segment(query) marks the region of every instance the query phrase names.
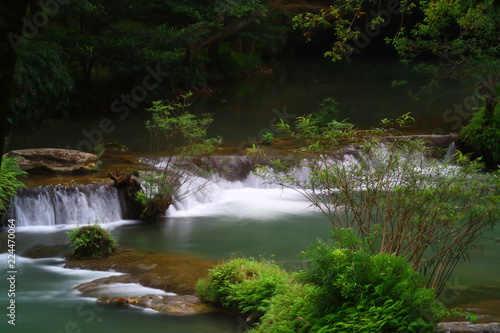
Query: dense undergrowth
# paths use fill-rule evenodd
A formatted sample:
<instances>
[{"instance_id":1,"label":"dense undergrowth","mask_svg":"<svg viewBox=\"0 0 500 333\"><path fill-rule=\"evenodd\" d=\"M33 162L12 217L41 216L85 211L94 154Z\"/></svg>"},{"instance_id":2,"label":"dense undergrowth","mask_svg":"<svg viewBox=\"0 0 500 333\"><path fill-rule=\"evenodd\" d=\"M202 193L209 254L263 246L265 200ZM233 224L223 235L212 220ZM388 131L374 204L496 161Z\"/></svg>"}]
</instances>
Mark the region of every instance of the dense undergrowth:
<instances>
[{"instance_id":1,"label":"dense undergrowth","mask_svg":"<svg viewBox=\"0 0 500 333\"><path fill-rule=\"evenodd\" d=\"M203 301L241 314L247 317L249 322L257 321L250 332L433 332L439 319L445 314L443 305L435 299L434 291L421 287L421 275L409 266L404 258L382 253L374 255L364 251L345 249L319 242L303 254L308 263L307 268L301 271L292 273L284 270L272 262L250 258L237 258L220 264L210 271L208 277L199 281L197 290Z\"/></svg>"}]
</instances>

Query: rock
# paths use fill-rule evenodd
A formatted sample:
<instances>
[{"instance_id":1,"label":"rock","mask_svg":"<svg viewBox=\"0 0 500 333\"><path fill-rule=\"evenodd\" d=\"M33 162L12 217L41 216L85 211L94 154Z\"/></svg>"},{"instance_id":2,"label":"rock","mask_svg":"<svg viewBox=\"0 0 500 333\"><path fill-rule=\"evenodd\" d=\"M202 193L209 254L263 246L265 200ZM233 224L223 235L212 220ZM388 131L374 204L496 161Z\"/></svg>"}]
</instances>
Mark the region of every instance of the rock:
<instances>
[{"instance_id":1,"label":"rock","mask_svg":"<svg viewBox=\"0 0 500 333\"><path fill-rule=\"evenodd\" d=\"M32 259L45 258L58 257L62 257L66 253L70 251L70 247L67 245L52 245L50 246L36 245L24 253L23 256Z\"/></svg>"},{"instance_id":2,"label":"rock","mask_svg":"<svg viewBox=\"0 0 500 333\"><path fill-rule=\"evenodd\" d=\"M436 332L443 333L468 333L472 332L479 333L500 333L500 323L474 324L469 323L471 322L447 322L445 323L439 323L439 330Z\"/></svg>"},{"instance_id":3,"label":"rock","mask_svg":"<svg viewBox=\"0 0 500 333\"><path fill-rule=\"evenodd\" d=\"M89 283L99 282L100 284L119 283L138 283L146 287L158 289L183 295L195 293L195 285L199 279L206 276L208 269L213 267L216 263L200 259L183 257L174 255L157 253L143 253L128 249L121 249L117 254L109 257L94 259L68 259L65 264L65 268L79 268L92 270L107 271L111 270L116 272L127 273L127 275L113 276L96 280ZM84 288L86 284L83 284L77 288Z\"/></svg>"},{"instance_id":4,"label":"rock","mask_svg":"<svg viewBox=\"0 0 500 333\"><path fill-rule=\"evenodd\" d=\"M177 296L147 295L146 296L134 297L109 297L105 296L98 299L97 301L105 304L116 305L132 305L146 308L150 308L159 312L170 314L180 314L184 315L189 314L199 314L203 313L216 312L217 310L202 303L198 297L189 295Z\"/></svg>"},{"instance_id":5,"label":"rock","mask_svg":"<svg viewBox=\"0 0 500 333\"><path fill-rule=\"evenodd\" d=\"M31 172L36 171L42 171L56 173L85 173L95 171L98 164L98 157L94 154L86 153L75 150L60 149L52 148L40 148L34 149L15 150L3 155L7 157L19 156L23 158L17 159L19 165L22 170Z\"/></svg>"},{"instance_id":6,"label":"rock","mask_svg":"<svg viewBox=\"0 0 500 333\"><path fill-rule=\"evenodd\" d=\"M66 268L78 268L94 270L122 272L128 274L110 276L81 284L75 288L85 295L98 298L98 302L113 305L134 305L153 309L160 312L171 314L197 314L217 311L219 310L202 303L195 295L195 286L198 280L206 275L209 268L213 267L214 263L199 259L182 257L173 255L153 253L142 253L126 249L113 256L104 258L79 260L68 259L65 265ZM100 291L113 284L129 284L136 283L146 287L157 289L176 294L175 296L157 295L151 295L135 297L128 297L128 295L110 296L102 295Z\"/></svg>"}]
</instances>

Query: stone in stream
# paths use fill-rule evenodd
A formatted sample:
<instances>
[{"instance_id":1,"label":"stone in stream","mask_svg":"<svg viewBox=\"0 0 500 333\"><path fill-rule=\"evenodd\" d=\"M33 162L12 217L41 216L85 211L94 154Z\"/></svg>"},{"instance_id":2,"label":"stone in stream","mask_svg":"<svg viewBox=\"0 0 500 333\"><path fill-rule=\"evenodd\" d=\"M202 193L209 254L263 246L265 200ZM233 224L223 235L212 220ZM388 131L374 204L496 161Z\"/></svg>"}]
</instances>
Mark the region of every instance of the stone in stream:
<instances>
[{"instance_id":1,"label":"stone in stream","mask_svg":"<svg viewBox=\"0 0 500 333\"><path fill-rule=\"evenodd\" d=\"M474 324L469 323L471 322L445 322L443 323L439 323L439 329L436 331L439 333L473 333L471 332L478 333L500 333L500 323Z\"/></svg>"},{"instance_id":2,"label":"stone in stream","mask_svg":"<svg viewBox=\"0 0 500 333\"><path fill-rule=\"evenodd\" d=\"M23 158L16 159L21 169L25 171L41 171L53 173L86 173L94 171L98 165L98 159L97 155L74 150L50 148L39 148L35 149L31 149L15 150L3 155L7 157L13 157L18 156Z\"/></svg>"},{"instance_id":3,"label":"stone in stream","mask_svg":"<svg viewBox=\"0 0 500 333\"><path fill-rule=\"evenodd\" d=\"M156 253L143 253L130 249L121 249L117 255L95 259L67 259L65 268L77 268L104 271L122 272L127 274L102 278L74 287L85 295L98 298L99 302L115 305L134 305L153 309L157 311L172 314L195 314L219 311L203 303L195 296L195 285L199 279L206 276L208 269L213 267L215 263L201 259L180 257L175 255ZM164 295L160 294L135 297L128 297L125 290L123 295L115 296L106 295L101 292L108 287L131 283L139 284L145 287L157 289L178 295Z\"/></svg>"}]
</instances>

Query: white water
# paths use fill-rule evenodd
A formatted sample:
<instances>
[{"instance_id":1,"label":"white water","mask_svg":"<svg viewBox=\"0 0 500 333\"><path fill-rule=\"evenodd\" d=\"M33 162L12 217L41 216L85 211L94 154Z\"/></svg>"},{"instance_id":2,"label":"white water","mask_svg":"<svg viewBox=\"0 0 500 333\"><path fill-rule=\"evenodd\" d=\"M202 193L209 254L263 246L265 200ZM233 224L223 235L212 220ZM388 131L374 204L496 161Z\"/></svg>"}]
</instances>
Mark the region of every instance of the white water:
<instances>
[{"instance_id":1,"label":"white water","mask_svg":"<svg viewBox=\"0 0 500 333\"><path fill-rule=\"evenodd\" d=\"M121 210L116 188L104 185L83 185L78 187L56 186L48 186L25 189L21 190L13 199L12 215L16 220L17 226L21 227L26 226L44 226L71 225L93 223L97 218L101 223L106 223L121 220Z\"/></svg>"},{"instance_id":2,"label":"white water","mask_svg":"<svg viewBox=\"0 0 500 333\"><path fill-rule=\"evenodd\" d=\"M194 177L184 184L182 199L177 201L167 210L166 215L170 217L205 216L247 217L257 220L272 220L281 217L285 214L301 215L311 213L310 204L300 192L288 189L282 190L273 185L266 184L262 178L250 173L244 180L231 182L224 179L218 178L208 181L203 178ZM13 198L13 215L16 219L18 226L42 227L51 226L64 227L92 223L97 219L102 223L108 224L122 220L120 204L116 188L108 185L93 184L75 187L57 186L48 186L23 190ZM449 166L437 165L427 168L423 157L414 157L417 161L412 163L423 172L440 169L441 173L452 172L453 167ZM359 167L358 159L353 155L345 153L343 161L335 161L343 164L347 171ZM304 162L303 167L292 172L295 178L306 185L309 170ZM383 181L394 186L398 186L400 181L396 173ZM384 149L381 149L375 159L368 162L377 163L377 159L384 159ZM364 183L354 187L364 191L368 185ZM453 153L454 144L452 144L448 153ZM197 192L198 187L203 188Z\"/></svg>"}]
</instances>

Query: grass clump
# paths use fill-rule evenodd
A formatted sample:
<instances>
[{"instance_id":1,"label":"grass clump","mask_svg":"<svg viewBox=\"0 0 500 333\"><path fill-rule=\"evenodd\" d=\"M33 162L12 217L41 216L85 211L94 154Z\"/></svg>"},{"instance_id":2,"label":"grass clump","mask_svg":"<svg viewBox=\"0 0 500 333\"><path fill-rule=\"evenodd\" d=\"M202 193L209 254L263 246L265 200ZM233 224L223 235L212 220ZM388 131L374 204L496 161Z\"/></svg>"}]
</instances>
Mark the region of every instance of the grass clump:
<instances>
[{"instance_id":1,"label":"grass clump","mask_svg":"<svg viewBox=\"0 0 500 333\"><path fill-rule=\"evenodd\" d=\"M253 258L237 258L221 263L209 271L209 275L205 278L200 280L197 285L196 290L204 302L210 303L223 308L243 314L253 320L258 319L269 309L269 300L287 283L290 278L290 274L282 270L275 264L271 261L257 260Z\"/></svg>"},{"instance_id":2,"label":"grass clump","mask_svg":"<svg viewBox=\"0 0 500 333\"><path fill-rule=\"evenodd\" d=\"M74 250L74 258L84 258L108 256L115 254L118 249L118 245L115 239L104 229L100 226L98 220L96 220L94 225L90 225L76 228L67 233L71 240L71 246Z\"/></svg>"}]
</instances>

